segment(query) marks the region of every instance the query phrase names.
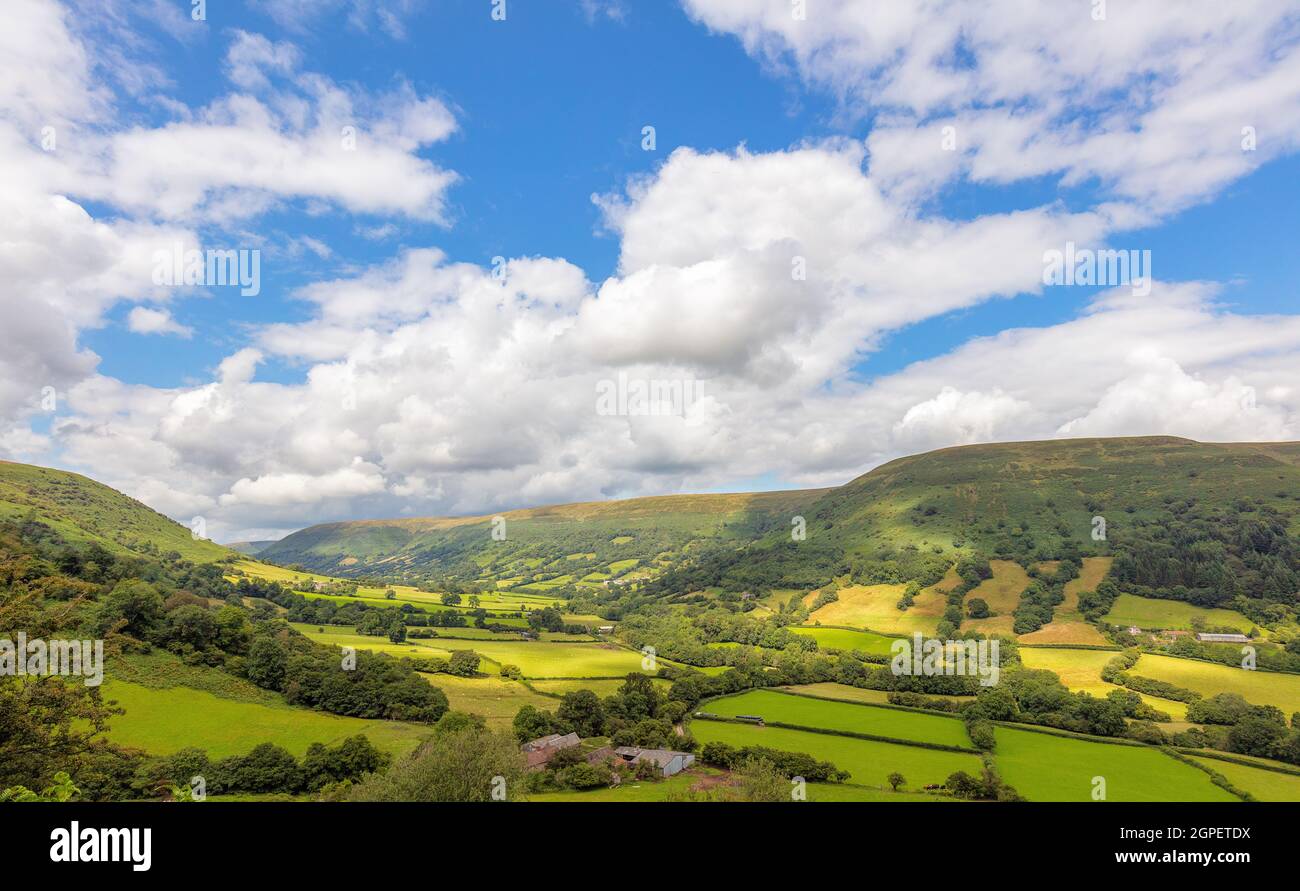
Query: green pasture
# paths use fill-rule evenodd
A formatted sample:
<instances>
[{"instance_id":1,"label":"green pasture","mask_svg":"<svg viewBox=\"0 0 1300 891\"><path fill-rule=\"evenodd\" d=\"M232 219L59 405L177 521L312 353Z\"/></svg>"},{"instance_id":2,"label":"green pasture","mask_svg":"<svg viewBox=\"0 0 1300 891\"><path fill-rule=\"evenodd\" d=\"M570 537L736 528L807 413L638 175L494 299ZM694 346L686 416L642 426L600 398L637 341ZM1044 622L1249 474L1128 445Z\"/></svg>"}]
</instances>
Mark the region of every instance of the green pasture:
<instances>
[{"instance_id":1,"label":"green pasture","mask_svg":"<svg viewBox=\"0 0 1300 891\"><path fill-rule=\"evenodd\" d=\"M843 702L834 702L770 690L753 690L741 694L710 701L700 707L701 711L728 717L743 715L761 716L765 721L815 728L888 737L905 740L971 748L971 743L959 719L898 709Z\"/></svg>"}]
</instances>

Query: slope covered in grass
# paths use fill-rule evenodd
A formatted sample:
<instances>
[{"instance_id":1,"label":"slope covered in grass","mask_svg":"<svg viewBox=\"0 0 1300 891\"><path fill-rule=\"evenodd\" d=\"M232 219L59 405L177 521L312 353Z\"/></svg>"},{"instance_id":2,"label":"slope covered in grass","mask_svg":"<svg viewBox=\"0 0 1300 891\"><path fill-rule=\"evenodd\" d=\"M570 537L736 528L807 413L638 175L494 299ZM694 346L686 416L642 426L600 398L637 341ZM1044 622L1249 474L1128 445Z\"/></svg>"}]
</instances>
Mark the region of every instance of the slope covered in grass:
<instances>
[{"instance_id":1,"label":"slope covered in grass","mask_svg":"<svg viewBox=\"0 0 1300 891\"><path fill-rule=\"evenodd\" d=\"M212 562L239 555L208 540L196 539L190 530L139 502L105 485L78 474L43 467L0 461L0 518L20 522L29 517L42 522L70 541L96 543L114 553L163 554L173 551L194 562Z\"/></svg>"}]
</instances>

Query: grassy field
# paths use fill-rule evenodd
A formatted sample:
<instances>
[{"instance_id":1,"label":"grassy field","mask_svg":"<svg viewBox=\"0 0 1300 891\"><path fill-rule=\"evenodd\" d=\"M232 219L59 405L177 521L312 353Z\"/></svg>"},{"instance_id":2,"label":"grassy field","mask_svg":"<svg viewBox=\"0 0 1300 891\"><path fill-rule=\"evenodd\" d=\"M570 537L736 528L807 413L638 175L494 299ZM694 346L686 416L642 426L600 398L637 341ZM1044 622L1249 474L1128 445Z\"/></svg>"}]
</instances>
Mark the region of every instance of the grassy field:
<instances>
[{"instance_id":1,"label":"grassy field","mask_svg":"<svg viewBox=\"0 0 1300 891\"><path fill-rule=\"evenodd\" d=\"M869 586L849 586L838 590L838 600L824 606L812 614L812 619L826 625L837 625L868 629L889 634L910 634L916 631L932 635L937 625L938 617L918 615L911 611L899 611L896 605L906 589L904 585L873 585Z\"/></svg>"},{"instance_id":2,"label":"grassy field","mask_svg":"<svg viewBox=\"0 0 1300 891\"><path fill-rule=\"evenodd\" d=\"M727 772L704 766L696 766L688 771L662 781L652 782L626 782L616 787L577 792L573 791L530 795L527 800L537 802L647 802L666 801L672 796L680 796L695 788L709 790L717 800L733 800L732 785ZM835 801L848 802L904 801L952 801L950 798L921 793L895 792L845 784L811 783L806 786L807 800L813 802Z\"/></svg>"},{"instance_id":3,"label":"grassy field","mask_svg":"<svg viewBox=\"0 0 1300 891\"><path fill-rule=\"evenodd\" d=\"M1236 797L1211 783L1209 776L1150 747L1114 745L998 726L995 761L1002 778L1027 799L1033 801L1092 801L1094 777L1105 778L1107 801L1238 801Z\"/></svg>"},{"instance_id":4,"label":"grassy field","mask_svg":"<svg viewBox=\"0 0 1300 891\"><path fill-rule=\"evenodd\" d=\"M850 772L852 784L885 787L889 774L898 771L906 777L908 788L917 789L929 784L942 784L950 774L960 769L977 776L982 768L979 756L928 749L912 746L863 740L837 735L699 720L690 724L691 733L702 743L717 741L735 746L758 745L781 750L807 753L818 759L831 761L839 768Z\"/></svg>"},{"instance_id":5,"label":"grassy field","mask_svg":"<svg viewBox=\"0 0 1300 891\"><path fill-rule=\"evenodd\" d=\"M1070 645L1103 646L1111 644L1093 625L1081 620L1054 620L1036 631L1017 636L1019 642L1029 645Z\"/></svg>"},{"instance_id":6,"label":"grassy field","mask_svg":"<svg viewBox=\"0 0 1300 891\"><path fill-rule=\"evenodd\" d=\"M1094 591L1108 573L1114 558L1107 556L1083 557L1080 575L1066 583L1063 590L1065 600L1057 606L1057 616L1077 614L1079 594L1084 591Z\"/></svg>"},{"instance_id":7,"label":"grassy field","mask_svg":"<svg viewBox=\"0 0 1300 891\"><path fill-rule=\"evenodd\" d=\"M1254 625L1248 618L1232 610L1204 608L1178 601L1147 598L1125 593L1118 597L1110 610L1102 619L1109 624L1127 626L1131 625L1144 629L1174 629L1191 630L1193 618L1199 617L1209 626L1220 626L1232 628L1243 633L1249 632Z\"/></svg>"},{"instance_id":8,"label":"grassy field","mask_svg":"<svg viewBox=\"0 0 1300 891\"><path fill-rule=\"evenodd\" d=\"M792 686L785 689L798 693L805 693L826 698L836 699L848 702L859 702L873 704L888 704L888 695L886 691L866 689L843 684L827 682ZM975 698L970 696L933 695L932 698L960 701L969 701Z\"/></svg>"},{"instance_id":9,"label":"grassy field","mask_svg":"<svg viewBox=\"0 0 1300 891\"><path fill-rule=\"evenodd\" d=\"M630 672L643 672L640 654L609 643L575 643L511 640L472 640L447 638L411 639L402 644L392 644L387 638L357 635L351 629L337 626L320 626L298 623L293 626L312 640L339 646L346 646L413 658L430 657L449 658L452 651L472 650L487 660L481 664L480 671L496 674L502 664L514 664L529 678L620 678Z\"/></svg>"},{"instance_id":10,"label":"grassy field","mask_svg":"<svg viewBox=\"0 0 1300 891\"><path fill-rule=\"evenodd\" d=\"M641 654L611 644L599 643L572 643L472 641L439 640L436 645L452 650L469 649L498 664L512 664L518 666L526 678L552 678L621 677L630 672L642 672Z\"/></svg>"},{"instance_id":11,"label":"grassy field","mask_svg":"<svg viewBox=\"0 0 1300 891\"><path fill-rule=\"evenodd\" d=\"M561 695L580 690L590 690L602 698L616 693L625 681L621 679L605 679L538 680L530 680L530 685L540 693ZM652 678L652 684L665 691L672 685L667 679ZM552 710L555 706L556 702L552 699L546 707Z\"/></svg>"},{"instance_id":12,"label":"grassy field","mask_svg":"<svg viewBox=\"0 0 1300 891\"><path fill-rule=\"evenodd\" d=\"M144 504L100 483L75 473L0 460L0 520L18 520L34 515L70 541L98 543L113 553L142 552L143 546L152 545L160 553L175 551L193 562L214 562L237 554L204 538L195 538L190 528L180 525Z\"/></svg>"},{"instance_id":13,"label":"grassy field","mask_svg":"<svg viewBox=\"0 0 1300 891\"><path fill-rule=\"evenodd\" d=\"M1272 802L1300 802L1300 775L1287 774L1259 768L1240 765L1212 758L1192 757L1196 762L1225 776L1235 787L1249 793L1259 801Z\"/></svg>"},{"instance_id":14,"label":"grassy field","mask_svg":"<svg viewBox=\"0 0 1300 891\"><path fill-rule=\"evenodd\" d=\"M356 634L353 628L342 626L322 626L300 623L290 623L293 628L315 642L341 647L352 647L356 649L408 658L449 658L451 650L441 648L435 640L409 640L403 643L392 643L387 637ZM479 641L461 641L462 648L470 648L477 645Z\"/></svg>"},{"instance_id":15,"label":"grassy field","mask_svg":"<svg viewBox=\"0 0 1300 891\"><path fill-rule=\"evenodd\" d=\"M1014 611L1018 605L1021 593L1027 588L1031 580L1023 568L1018 563L994 559L990 563L993 573L991 578L985 580L965 597L966 604L977 598L985 600L994 616L984 619L971 619L963 622L962 628L988 633L1013 634Z\"/></svg>"},{"instance_id":16,"label":"grassy field","mask_svg":"<svg viewBox=\"0 0 1300 891\"><path fill-rule=\"evenodd\" d=\"M873 654L888 655L894 638L868 632L839 628L801 626L789 628L791 632L814 638L821 649L858 650Z\"/></svg>"},{"instance_id":17,"label":"grassy field","mask_svg":"<svg viewBox=\"0 0 1300 891\"><path fill-rule=\"evenodd\" d=\"M557 704L555 700L535 693L520 683L497 677L465 678L440 673L435 675L424 675L430 682L446 694L452 709L476 714L485 718L490 726L496 729L509 729L518 710L525 705L531 705L539 709L554 710Z\"/></svg>"},{"instance_id":18,"label":"grassy field","mask_svg":"<svg viewBox=\"0 0 1300 891\"><path fill-rule=\"evenodd\" d=\"M377 748L398 755L410 752L430 730L429 726L343 717L300 708L225 698L209 692L183 687L155 688L108 678L102 688L105 700L115 700L126 712L110 720L108 739L120 745L139 748L152 754L168 754L190 746L204 748L212 758L243 754L262 742L275 742L300 758L312 742L331 744L363 732Z\"/></svg>"},{"instance_id":19,"label":"grassy field","mask_svg":"<svg viewBox=\"0 0 1300 891\"><path fill-rule=\"evenodd\" d=\"M829 701L768 690L754 690L742 694L711 701L701 706L701 710L726 717L742 715L757 715L768 721L838 731L844 731L961 747L972 747L960 719L861 704Z\"/></svg>"},{"instance_id":20,"label":"grassy field","mask_svg":"<svg viewBox=\"0 0 1300 891\"><path fill-rule=\"evenodd\" d=\"M1104 697L1114 690L1123 688L1101 680L1101 671L1107 662L1118 654L1114 651L1044 648L1039 649L1025 648L1020 651L1021 661L1028 668L1049 670L1058 675L1066 686L1073 691L1087 692L1099 697ZM1158 698L1140 694L1144 702L1169 715L1174 721L1181 721L1185 718L1187 709L1186 703Z\"/></svg>"},{"instance_id":21,"label":"grassy field","mask_svg":"<svg viewBox=\"0 0 1300 891\"><path fill-rule=\"evenodd\" d=\"M1277 706L1288 716L1300 710L1300 675L1247 670L1223 665L1165 656L1143 654L1130 673L1167 682L1196 691L1207 697L1224 692L1238 693L1254 704Z\"/></svg>"},{"instance_id":22,"label":"grassy field","mask_svg":"<svg viewBox=\"0 0 1300 891\"><path fill-rule=\"evenodd\" d=\"M414 587L401 585L377 586L358 585L356 597L318 594L340 602L359 601L378 606L400 606L407 603L429 609L443 610L450 609L463 612L471 611L467 596L462 597L461 604L447 607L441 602L441 593L421 591ZM522 593L497 591L478 594L480 607L491 612L518 612L563 605L563 601L542 593ZM245 558L232 567L250 577L279 582L289 587L307 580L324 584L345 581L337 577L290 569ZM385 593L392 589L395 599L388 599Z\"/></svg>"}]
</instances>

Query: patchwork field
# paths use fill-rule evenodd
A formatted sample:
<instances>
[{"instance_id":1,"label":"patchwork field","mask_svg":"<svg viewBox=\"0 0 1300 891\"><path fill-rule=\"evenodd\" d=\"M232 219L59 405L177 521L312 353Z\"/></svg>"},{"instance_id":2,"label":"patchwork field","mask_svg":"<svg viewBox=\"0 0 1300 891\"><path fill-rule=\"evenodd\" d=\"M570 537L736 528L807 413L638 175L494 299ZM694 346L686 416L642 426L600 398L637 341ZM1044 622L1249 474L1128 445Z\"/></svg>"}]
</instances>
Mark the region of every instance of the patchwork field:
<instances>
[{"instance_id":1,"label":"patchwork field","mask_svg":"<svg viewBox=\"0 0 1300 891\"><path fill-rule=\"evenodd\" d=\"M1031 580L1023 568L1017 563L1011 561L993 560L989 562L994 574L966 595L965 603L977 598L987 601L990 611L996 614L990 618L965 620L961 628L975 630L988 634L992 633L1013 634L1014 611L1018 605L1021 593L1027 588Z\"/></svg>"},{"instance_id":2,"label":"patchwork field","mask_svg":"<svg viewBox=\"0 0 1300 891\"><path fill-rule=\"evenodd\" d=\"M1132 625L1142 629L1172 629L1191 630L1193 618L1200 617L1207 626L1232 628L1243 633L1249 632L1255 625L1250 619L1232 610L1202 608L1178 601L1146 598L1126 593L1118 597L1110 610L1102 619L1109 624L1124 626Z\"/></svg>"},{"instance_id":3,"label":"patchwork field","mask_svg":"<svg viewBox=\"0 0 1300 891\"><path fill-rule=\"evenodd\" d=\"M608 643L558 643L517 641L513 642L439 640L436 644L449 650L469 649L498 665L511 664L518 666L526 678L620 678L631 672L642 672L642 657L639 653Z\"/></svg>"},{"instance_id":4,"label":"patchwork field","mask_svg":"<svg viewBox=\"0 0 1300 891\"><path fill-rule=\"evenodd\" d=\"M1017 641L1029 645L1091 645L1103 646L1111 644L1094 626L1084 621L1060 621L1055 619L1035 632L1019 635Z\"/></svg>"},{"instance_id":5,"label":"patchwork field","mask_svg":"<svg viewBox=\"0 0 1300 891\"><path fill-rule=\"evenodd\" d=\"M691 722L690 731L701 743L717 741L735 746L758 745L781 750L807 753L820 760L827 760L851 774L850 783L884 788L889 774L896 771L905 775L907 788L916 789L931 784L942 784L954 771L963 770L975 776L983 769L979 756L928 749L907 745L871 741L829 734L701 720Z\"/></svg>"},{"instance_id":6,"label":"patchwork field","mask_svg":"<svg viewBox=\"0 0 1300 891\"><path fill-rule=\"evenodd\" d=\"M119 745L140 748L152 754L168 754L190 746L206 749L212 758L246 753L261 742L273 742L301 757L312 742L335 744L350 736L363 732L376 747L399 756L410 751L431 731L429 726L387 721L375 721L331 715L307 709L224 698L204 691L181 687L159 689L108 678L101 687L105 700L115 700L126 712L110 720L108 738Z\"/></svg>"},{"instance_id":7,"label":"patchwork field","mask_svg":"<svg viewBox=\"0 0 1300 891\"><path fill-rule=\"evenodd\" d=\"M839 628L799 626L793 626L788 629L795 633L815 639L821 649L859 650L868 653L882 655L889 655L894 638L869 632Z\"/></svg>"},{"instance_id":8,"label":"patchwork field","mask_svg":"<svg viewBox=\"0 0 1300 891\"><path fill-rule=\"evenodd\" d=\"M694 789L711 792L715 800L731 800L731 782L725 771L703 766L697 766L686 772L665 780L656 782L625 782L619 786L592 790L537 794L527 796L530 802L653 802L680 799ZM810 783L806 785L807 800L813 802L833 801L850 802L902 801L951 801L951 798L922 793L894 792L847 784Z\"/></svg>"},{"instance_id":9,"label":"patchwork field","mask_svg":"<svg viewBox=\"0 0 1300 891\"><path fill-rule=\"evenodd\" d=\"M580 690L590 690L602 698L616 693L625 681L621 679L594 679L530 680L530 684L537 692L558 696ZM652 678L652 684L665 692L672 684L667 680L660 678ZM557 705L552 699L545 708L552 709Z\"/></svg>"},{"instance_id":10,"label":"patchwork field","mask_svg":"<svg viewBox=\"0 0 1300 891\"><path fill-rule=\"evenodd\" d=\"M1277 706L1287 717L1300 710L1300 675L1247 670L1223 665L1165 656L1143 654L1130 673L1164 681L1199 692L1207 697L1224 692L1238 693L1254 704Z\"/></svg>"},{"instance_id":11,"label":"patchwork field","mask_svg":"<svg viewBox=\"0 0 1300 891\"><path fill-rule=\"evenodd\" d=\"M888 704L888 695L886 691L866 689L832 682L826 682L792 686L784 689L797 693L804 693L816 696L850 702L860 702L872 704ZM935 695L931 698L960 701L969 701L975 698L970 696Z\"/></svg>"},{"instance_id":12,"label":"patchwork field","mask_svg":"<svg viewBox=\"0 0 1300 891\"><path fill-rule=\"evenodd\" d=\"M1105 779L1107 801L1239 801L1236 797L1211 783L1209 776L1196 768L1178 761L1153 748L1102 743L998 726L995 761L1002 778L1027 799L1033 801L1093 801L1094 777Z\"/></svg>"},{"instance_id":13,"label":"patchwork field","mask_svg":"<svg viewBox=\"0 0 1300 891\"><path fill-rule=\"evenodd\" d=\"M757 715L768 721L839 731L876 735L906 740L970 748L971 744L962 724L958 719L891 708L881 708L866 704L827 701L810 697L767 690L753 690L745 693L708 702L701 707L702 711L727 717L742 715Z\"/></svg>"},{"instance_id":14,"label":"patchwork field","mask_svg":"<svg viewBox=\"0 0 1300 891\"><path fill-rule=\"evenodd\" d=\"M517 711L526 704L540 709L553 710L557 704L554 700L534 692L520 683L497 677L463 678L441 673L434 675L424 675L431 683L445 693L452 709L477 714L485 718L489 726L499 729L509 729Z\"/></svg>"},{"instance_id":15,"label":"patchwork field","mask_svg":"<svg viewBox=\"0 0 1300 891\"><path fill-rule=\"evenodd\" d=\"M439 647L433 640L409 640L403 643L393 643L386 637L357 634L353 628L342 626L322 626L300 623L290 623L292 627L312 641L332 646L345 647L390 655L400 658L449 658L451 651ZM463 641L466 647L478 641Z\"/></svg>"},{"instance_id":16,"label":"patchwork field","mask_svg":"<svg viewBox=\"0 0 1300 891\"><path fill-rule=\"evenodd\" d=\"M1194 761L1225 776L1235 787L1249 793L1259 801L1272 802L1300 802L1300 775L1290 774L1232 763L1211 758L1193 756Z\"/></svg>"},{"instance_id":17,"label":"patchwork field","mask_svg":"<svg viewBox=\"0 0 1300 891\"><path fill-rule=\"evenodd\" d=\"M347 601L360 601L379 606L400 606L404 603L440 610L451 609L462 611L471 610L466 595L457 606L445 606L441 601L442 593L426 592L410 586L392 585L382 587L358 585L356 597L325 595L331 599ZM516 612L561 605L563 601L540 592L528 593L489 591L478 595L480 607L491 611ZM324 584L342 581L335 577L304 571L294 570L253 560L243 560L234 564L234 568L251 577L277 582L289 586L297 582L312 581ZM390 600L385 597L387 590L392 590L397 597Z\"/></svg>"},{"instance_id":18,"label":"patchwork field","mask_svg":"<svg viewBox=\"0 0 1300 891\"><path fill-rule=\"evenodd\" d=\"M811 619L826 625L836 625L867 629L888 634L910 634L916 631L933 635L939 617L917 615L911 610L904 612L897 609L897 603L905 591L904 585L873 585L869 586L850 586L838 590L838 600L824 606L812 614Z\"/></svg>"},{"instance_id":19,"label":"patchwork field","mask_svg":"<svg viewBox=\"0 0 1300 891\"><path fill-rule=\"evenodd\" d=\"M1082 567L1079 577L1066 583L1063 590L1065 600L1058 605L1056 613L1059 618L1070 614L1077 614L1079 594L1084 591L1094 591L1108 573L1113 562L1113 557L1084 557L1082 561Z\"/></svg>"},{"instance_id":20,"label":"patchwork field","mask_svg":"<svg viewBox=\"0 0 1300 891\"><path fill-rule=\"evenodd\" d=\"M1059 676L1066 687L1074 691L1088 692L1097 697L1104 697L1114 690L1125 688L1101 680L1101 671L1107 662L1118 654L1114 651L1044 648L1023 648L1020 652L1022 663L1028 668L1050 670ZM1186 703L1139 694L1145 703L1169 715L1175 721L1181 721L1185 718L1187 709Z\"/></svg>"}]
</instances>

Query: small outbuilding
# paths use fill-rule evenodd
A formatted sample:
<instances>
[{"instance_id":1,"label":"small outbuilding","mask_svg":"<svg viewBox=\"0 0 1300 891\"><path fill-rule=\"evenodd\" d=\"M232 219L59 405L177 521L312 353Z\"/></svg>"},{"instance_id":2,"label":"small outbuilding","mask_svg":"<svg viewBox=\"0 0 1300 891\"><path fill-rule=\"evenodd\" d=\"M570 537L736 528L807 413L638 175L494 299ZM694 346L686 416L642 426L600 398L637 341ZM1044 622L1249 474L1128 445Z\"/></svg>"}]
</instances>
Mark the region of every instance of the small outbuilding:
<instances>
[{"instance_id":1,"label":"small outbuilding","mask_svg":"<svg viewBox=\"0 0 1300 891\"><path fill-rule=\"evenodd\" d=\"M652 763L663 777L671 777L694 764L695 756L690 753L661 749L650 749L635 747L620 747L615 750L615 754L624 761L631 764Z\"/></svg>"},{"instance_id":2,"label":"small outbuilding","mask_svg":"<svg viewBox=\"0 0 1300 891\"><path fill-rule=\"evenodd\" d=\"M1225 643L1249 643L1251 639L1242 633L1196 633L1196 639L1200 642Z\"/></svg>"},{"instance_id":3,"label":"small outbuilding","mask_svg":"<svg viewBox=\"0 0 1300 891\"><path fill-rule=\"evenodd\" d=\"M576 732L563 735L551 734L525 743L520 747L526 758L527 767L534 770L544 768L553 756L558 752L564 749L579 745L581 741Z\"/></svg>"}]
</instances>

